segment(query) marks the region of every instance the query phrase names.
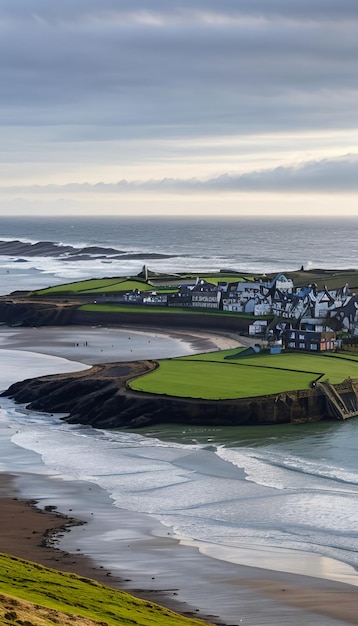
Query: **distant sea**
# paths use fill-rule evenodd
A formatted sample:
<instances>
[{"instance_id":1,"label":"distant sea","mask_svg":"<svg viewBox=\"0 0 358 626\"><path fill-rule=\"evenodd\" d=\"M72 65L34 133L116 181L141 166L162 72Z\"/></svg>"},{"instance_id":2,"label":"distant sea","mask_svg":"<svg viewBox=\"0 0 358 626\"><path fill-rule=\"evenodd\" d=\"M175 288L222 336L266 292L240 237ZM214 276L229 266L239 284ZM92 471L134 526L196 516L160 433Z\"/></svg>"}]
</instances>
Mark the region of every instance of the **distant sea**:
<instances>
[{"instance_id":1,"label":"distant sea","mask_svg":"<svg viewBox=\"0 0 358 626\"><path fill-rule=\"evenodd\" d=\"M150 269L169 272L188 271L200 272L227 269L249 272L271 272L320 267L336 269L358 267L358 217L353 219L245 218L114 218L110 217L82 218L30 218L24 217L10 218L0 217L0 293L7 293L9 286L18 288L37 287L90 277L137 274L145 263ZM50 242L58 244L64 253L51 254L48 248L42 255L36 255L36 247L30 256L10 248L6 255L1 254L1 242L9 243L15 240L27 243ZM101 248L97 252L93 252L93 246Z\"/></svg>"},{"instance_id":2,"label":"distant sea","mask_svg":"<svg viewBox=\"0 0 358 626\"><path fill-rule=\"evenodd\" d=\"M153 428L138 432L104 431L64 424L57 416L23 412L8 399L1 402L0 432L3 452L0 461L1 470L51 476L55 482L73 481L100 486L110 496L115 506L134 515L147 515L161 528L217 558L257 565L259 552L263 567L276 567L275 554L281 554L278 565L292 571L307 567L307 555L321 555L321 571L311 570L314 575L336 578L340 563L350 565L339 577L358 585L358 506L358 420L252 428L190 427L183 425ZM61 256L46 253L39 256L11 255L0 256L1 293L93 277L137 274L145 263L153 270L174 272L188 270L196 272L226 269L257 272L285 271L300 268L358 268L358 219L230 219L104 218L0 218L0 241L55 242L68 249ZM1 351L2 367L0 387L5 388L10 380L23 379L41 370L48 371L49 358L29 354L26 361L17 351ZM109 547L105 537L96 547L104 555ZM56 358L52 366L58 371L65 366L65 361ZM87 249L94 246L109 250L91 252Z\"/></svg>"}]
</instances>

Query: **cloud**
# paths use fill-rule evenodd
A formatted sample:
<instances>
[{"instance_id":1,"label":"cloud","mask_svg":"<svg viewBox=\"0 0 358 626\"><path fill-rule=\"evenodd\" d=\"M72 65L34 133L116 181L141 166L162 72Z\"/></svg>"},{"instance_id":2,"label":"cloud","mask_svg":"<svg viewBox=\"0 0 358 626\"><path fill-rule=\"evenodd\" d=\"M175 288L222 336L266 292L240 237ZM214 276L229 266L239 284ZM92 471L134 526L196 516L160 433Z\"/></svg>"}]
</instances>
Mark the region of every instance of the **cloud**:
<instances>
[{"instance_id":1,"label":"cloud","mask_svg":"<svg viewBox=\"0 0 358 626\"><path fill-rule=\"evenodd\" d=\"M357 9L355 0L341 0L338 5L337 0L239 0L221 0L220 4L215 0L179 0L174 3L169 3L165 0L151 0L149 8L147 0L115 0L63 0L58 3L50 2L46 0L32 0L30 4L27 0L1 0L1 15L8 18L19 19L73 20L77 19L100 18L107 15L116 16L139 13L157 15L176 16L198 14L260 16L268 19L278 17L307 20L315 19L327 21L334 19L357 18Z\"/></svg>"},{"instance_id":2,"label":"cloud","mask_svg":"<svg viewBox=\"0 0 358 626\"><path fill-rule=\"evenodd\" d=\"M16 187L0 187L0 193L12 194L68 194L74 197L78 194L118 194L138 192L175 193L201 193L212 192L223 193L228 192L285 193L289 192L302 193L331 193L350 194L358 191L358 154L353 154L334 159L327 159L319 161L312 161L288 167L283 166L271 169L253 171L242 174L226 173L203 181L196 178L184 179L167 178L143 181L135 181L121 180L115 183L75 183L63 185L39 185Z\"/></svg>"},{"instance_id":3,"label":"cloud","mask_svg":"<svg viewBox=\"0 0 358 626\"><path fill-rule=\"evenodd\" d=\"M0 5L0 122L2 138L0 150L2 193L61 194L78 198L80 193L103 195L156 191L169 193L244 191L314 192L332 190L356 192L356 122L358 106L357 61L358 55L358 0L235 0L151 0L62 0L58 3L47 0L1 0ZM336 154L354 155L337 159ZM110 186L107 180L121 181ZM74 181L89 181L76 186ZM227 172L215 177L214 172ZM49 188L47 182L58 183Z\"/></svg>"},{"instance_id":4,"label":"cloud","mask_svg":"<svg viewBox=\"0 0 358 626\"><path fill-rule=\"evenodd\" d=\"M123 131L138 137L143 126L151 128L152 134L176 132L207 134L213 126L223 132L251 132L290 128L345 127L355 124L358 100L356 78L358 12L354 2L312 1L247 0L239 3L204 1L171 3L160 1L149 3L136 0L125 2L84 0L50 2L43 0L12 2L5 0L0 5L0 78L2 86L1 124L71 126L74 139L84 124L91 127L95 137L98 128L113 127L113 136L120 138Z\"/></svg>"},{"instance_id":5,"label":"cloud","mask_svg":"<svg viewBox=\"0 0 358 626\"><path fill-rule=\"evenodd\" d=\"M304 193L309 192L328 193L350 193L358 191L358 155L349 155L338 159L327 159L320 161L313 161L295 166L287 167L282 166L269 170L263 170L237 176L227 174L208 181L216 190L234 191L279 192L293 192Z\"/></svg>"}]
</instances>

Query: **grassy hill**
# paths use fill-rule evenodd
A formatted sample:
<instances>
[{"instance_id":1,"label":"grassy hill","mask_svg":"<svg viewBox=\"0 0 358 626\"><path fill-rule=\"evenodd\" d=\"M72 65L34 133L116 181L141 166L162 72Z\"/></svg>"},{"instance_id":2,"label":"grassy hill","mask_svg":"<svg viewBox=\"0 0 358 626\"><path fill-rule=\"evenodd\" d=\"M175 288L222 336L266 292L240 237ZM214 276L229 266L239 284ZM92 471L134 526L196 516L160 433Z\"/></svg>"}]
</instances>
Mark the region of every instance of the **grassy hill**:
<instances>
[{"instance_id":1,"label":"grassy hill","mask_svg":"<svg viewBox=\"0 0 358 626\"><path fill-rule=\"evenodd\" d=\"M178 274L174 276L159 273L155 273L146 280L142 275L134 276L122 276L92 279L64 284L33 291L32 295L39 296L66 295L101 293L113 293L138 289L142 291L170 288L175 291L181 284L192 282L197 278L197 274ZM296 287L306 286L313 283L317 284L318 289L322 289L326 286L329 290L342 287L347 283L352 291L358 290L358 271L353 269L349 270L335 270L313 269L308 271L302 271L285 272L285 275L293 280ZM257 280L270 280L274 278L275 274L253 276L252 274L228 272L200 273L200 277L209 283L216 285L220 282L235 282Z\"/></svg>"},{"instance_id":2,"label":"grassy hill","mask_svg":"<svg viewBox=\"0 0 358 626\"><path fill-rule=\"evenodd\" d=\"M99 584L93 580L49 569L43 566L0 553L0 623L5 626L54 626L99 626L128 626L196 626L203 625L202 621L184 617L153 603L138 599L124 592Z\"/></svg>"},{"instance_id":3,"label":"grassy hill","mask_svg":"<svg viewBox=\"0 0 358 626\"><path fill-rule=\"evenodd\" d=\"M32 292L32 295L38 296L69 295L87 295L103 293L111 293L133 291L137 289L144 291L149 291L153 289L153 286L142 280L135 278L117 277L115 278L91 279L64 284L39 290Z\"/></svg>"}]
</instances>

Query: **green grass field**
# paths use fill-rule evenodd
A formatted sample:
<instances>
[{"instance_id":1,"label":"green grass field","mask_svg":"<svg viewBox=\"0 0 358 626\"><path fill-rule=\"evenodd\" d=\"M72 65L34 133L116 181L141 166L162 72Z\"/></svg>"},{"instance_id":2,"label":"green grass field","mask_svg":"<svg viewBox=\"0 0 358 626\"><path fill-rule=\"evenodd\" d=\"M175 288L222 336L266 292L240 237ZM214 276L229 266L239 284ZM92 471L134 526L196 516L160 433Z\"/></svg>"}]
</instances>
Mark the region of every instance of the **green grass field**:
<instances>
[{"instance_id":1,"label":"green grass field","mask_svg":"<svg viewBox=\"0 0 358 626\"><path fill-rule=\"evenodd\" d=\"M79 310L103 313L119 313L124 312L128 313L132 312L145 314L157 312L158 313L170 314L197 315L206 315L232 317L236 318L253 319L251 314L234 313L226 311L216 310L197 309L181 307L173 307L150 305L114 304L102 304L94 303L92 304L85 304L80 306ZM254 319L271 319L270 316L258 316Z\"/></svg>"},{"instance_id":2,"label":"green grass field","mask_svg":"<svg viewBox=\"0 0 358 626\"><path fill-rule=\"evenodd\" d=\"M39 296L70 294L72 295L77 293L81 295L99 293L114 293L122 291L133 291L136 289L143 291L155 290L164 293L174 293L179 289L175 288L163 288L151 283L150 280L146 282L135 277L112 277L114 278L91 279L54 286L32 292L32 295ZM219 281L230 282L242 281L246 279L241 275L204 275L202 278L208 282L217 285ZM194 280L197 276L192 276L187 279Z\"/></svg>"},{"instance_id":3,"label":"green grass field","mask_svg":"<svg viewBox=\"0 0 358 626\"><path fill-rule=\"evenodd\" d=\"M148 374L129 383L130 389L163 395L207 399L212 400L241 398L265 395L279 392L308 387L312 379L312 374L281 370L279 376L276 370L269 368L262 368L259 375L250 368L243 365L227 364L215 362L186 361L184 359L160 361L160 367L152 373Z\"/></svg>"},{"instance_id":4,"label":"green grass field","mask_svg":"<svg viewBox=\"0 0 358 626\"><path fill-rule=\"evenodd\" d=\"M100 285L99 287L81 292L82 293L87 293L91 294L107 292L107 293L126 292L138 290L143 291L153 291L153 286L144 282L138 281L132 279L128 279L116 283L109 287L108 286L104 289Z\"/></svg>"},{"instance_id":5,"label":"green grass field","mask_svg":"<svg viewBox=\"0 0 358 626\"><path fill-rule=\"evenodd\" d=\"M313 355L306 353L283 353L276 355L262 353L250 356L240 356L238 349L159 361L159 369L128 383L132 390L156 394L215 400L253 397L309 388L313 381L323 378L335 384L349 377L358 379L358 359L331 355ZM236 354L237 358L226 359Z\"/></svg>"},{"instance_id":6,"label":"green grass field","mask_svg":"<svg viewBox=\"0 0 358 626\"><path fill-rule=\"evenodd\" d=\"M211 284L218 285L219 282L227 282L231 283L247 281L253 280L253 276L244 276L241 274L226 274L221 274L214 275L206 274L200 274L200 278ZM196 279L196 276L192 277Z\"/></svg>"},{"instance_id":7,"label":"green grass field","mask_svg":"<svg viewBox=\"0 0 358 626\"><path fill-rule=\"evenodd\" d=\"M169 315L173 313L186 314L194 314L203 313L200 311L194 311L181 308L151 305L145 305L122 304L86 304L79 307L79 310L104 313L132 313L130 312L143 314L154 313L164 313Z\"/></svg>"},{"instance_id":8,"label":"green grass field","mask_svg":"<svg viewBox=\"0 0 358 626\"><path fill-rule=\"evenodd\" d=\"M0 624L16 624L45 625L78 623L78 618L87 618L95 624L105 624L109 626L127 625L158 626L198 626L204 622L194 619L186 618L153 603L138 599L129 594L100 584L92 580L49 569L42 566L0 553Z\"/></svg>"},{"instance_id":9,"label":"green grass field","mask_svg":"<svg viewBox=\"0 0 358 626\"><path fill-rule=\"evenodd\" d=\"M93 279L64 284L35 291L32 295L40 296L66 294L79 294L112 293L124 291L133 291L136 289L143 291L153 290L153 286L143 281L132 279L124 278Z\"/></svg>"},{"instance_id":10,"label":"green grass field","mask_svg":"<svg viewBox=\"0 0 358 626\"><path fill-rule=\"evenodd\" d=\"M243 357L240 357L240 354L246 350L246 348L238 348L236 349L231 349L205 353L201 354L196 354L183 357L176 357L179 359L187 361L198 361L221 362L225 362L226 359L231 362L235 361L234 356L237 355L241 362Z\"/></svg>"}]
</instances>

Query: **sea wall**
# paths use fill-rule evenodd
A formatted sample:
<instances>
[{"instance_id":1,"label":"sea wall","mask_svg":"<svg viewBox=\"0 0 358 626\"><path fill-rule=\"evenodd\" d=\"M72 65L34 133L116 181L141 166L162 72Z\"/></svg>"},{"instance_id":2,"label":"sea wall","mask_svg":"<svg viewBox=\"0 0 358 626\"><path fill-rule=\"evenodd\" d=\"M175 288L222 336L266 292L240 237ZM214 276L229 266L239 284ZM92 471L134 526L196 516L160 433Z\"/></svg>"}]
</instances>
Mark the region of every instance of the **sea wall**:
<instances>
[{"instance_id":1,"label":"sea wall","mask_svg":"<svg viewBox=\"0 0 358 626\"><path fill-rule=\"evenodd\" d=\"M317 390L312 389L245 399L215 401L186 398L179 398L134 392L127 388L127 381L151 370L157 366L154 361L139 361L135 362L99 365L83 372L35 378L16 383L2 394L22 403L26 403L28 408L41 411L68 413L67 422L86 424L99 428L136 428L158 423L176 423L198 425L217 425L224 426L279 424L294 422L316 421L328 417L325 394Z\"/></svg>"}]
</instances>

